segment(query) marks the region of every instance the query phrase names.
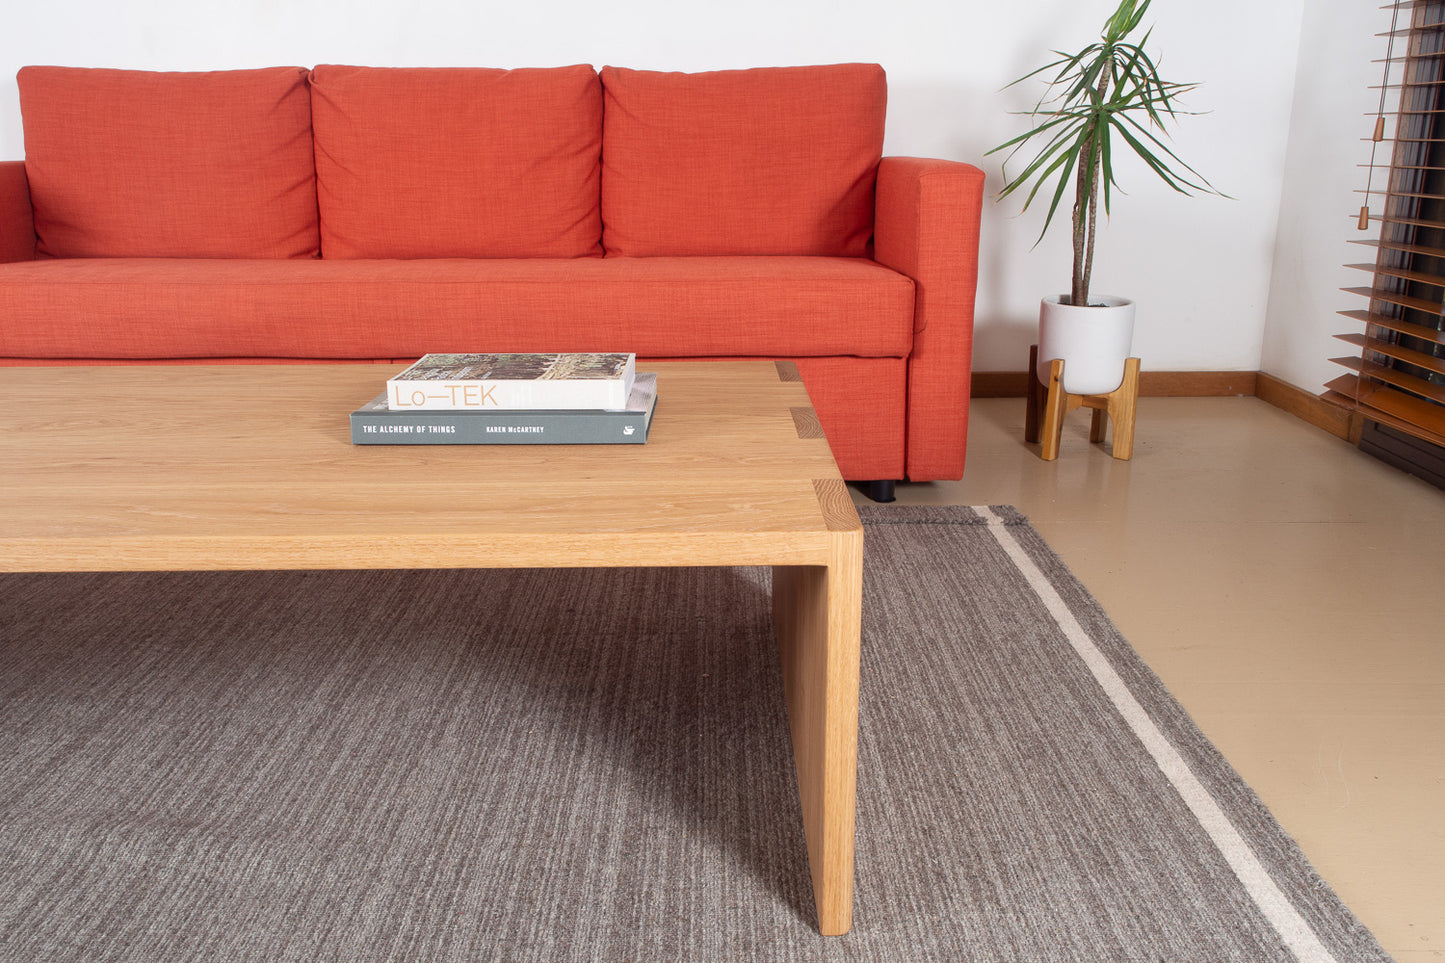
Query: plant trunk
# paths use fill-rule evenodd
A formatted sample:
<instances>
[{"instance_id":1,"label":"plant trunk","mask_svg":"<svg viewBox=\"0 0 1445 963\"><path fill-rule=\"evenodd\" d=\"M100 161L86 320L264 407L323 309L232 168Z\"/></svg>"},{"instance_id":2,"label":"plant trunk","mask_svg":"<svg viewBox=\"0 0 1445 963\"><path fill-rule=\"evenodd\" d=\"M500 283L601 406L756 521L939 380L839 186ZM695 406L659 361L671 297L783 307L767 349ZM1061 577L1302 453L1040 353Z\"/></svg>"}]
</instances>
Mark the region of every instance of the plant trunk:
<instances>
[{"instance_id":1,"label":"plant trunk","mask_svg":"<svg viewBox=\"0 0 1445 963\"><path fill-rule=\"evenodd\" d=\"M1094 149L1095 137L1090 137L1084 145L1076 177L1076 197L1073 213L1073 264L1071 294L1069 304L1082 307L1087 305L1088 283L1091 266L1086 263L1086 252L1090 252L1092 247L1087 236L1089 225L1089 205L1088 172L1096 165Z\"/></svg>"},{"instance_id":2,"label":"plant trunk","mask_svg":"<svg viewBox=\"0 0 1445 963\"><path fill-rule=\"evenodd\" d=\"M1098 202L1098 180L1100 163L1097 150L1095 152L1095 174L1091 187L1088 205L1087 251L1084 258L1082 283L1083 299L1081 303L1087 305L1092 271L1092 267L1096 234L1096 222Z\"/></svg>"},{"instance_id":3,"label":"plant trunk","mask_svg":"<svg viewBox=\"0 0 1445 963\"><path fill-rule=\"evenodd\" d=\"M1097 220L1099 177L1101 164L1100 133L1103 123L1107 122L1100 112L1095 132L1088 137L1082 146L1076 185L1076 200L1073 212L1074 231L1073 236L1074 260L1070 304L1087 307L1092 270ZM1097 90L1098 104L1103 105L1107 93L1109 73L1102 70Z\"/></svg>"}]
</instances>

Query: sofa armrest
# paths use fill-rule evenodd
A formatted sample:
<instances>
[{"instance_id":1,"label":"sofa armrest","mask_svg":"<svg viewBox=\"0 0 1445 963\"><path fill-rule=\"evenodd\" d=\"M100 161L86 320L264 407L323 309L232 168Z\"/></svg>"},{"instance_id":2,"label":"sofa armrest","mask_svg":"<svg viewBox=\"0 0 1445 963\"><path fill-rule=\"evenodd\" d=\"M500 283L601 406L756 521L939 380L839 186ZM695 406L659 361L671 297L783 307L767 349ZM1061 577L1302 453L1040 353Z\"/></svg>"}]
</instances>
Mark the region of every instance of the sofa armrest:
<instances>
[{"instance_id":1,"label":"sofa armrest","mask_svg":"<svg viewBox=\"0 0 1445 963\"><path fill-rule=\"evenodd\" d=\"M2 161L0 165L0 263L34 259L36 247L33 214L24 161Z\"/></svg>"},{"instance_id":2,"label":"sofa armrest","mask_svg":"<svg viewBox=\"0 0 1445 963\"><path fill-rule=\"evenodd\" d=\"M915 481L956 479L962 476L966 447L974 312L984 174L979 168L961 162L907 157L884 157L878 169L874 248L874 260L911 278L915 284L914 342L909 362L906 458L907 477Z\"/></svg>"}]
</instances>

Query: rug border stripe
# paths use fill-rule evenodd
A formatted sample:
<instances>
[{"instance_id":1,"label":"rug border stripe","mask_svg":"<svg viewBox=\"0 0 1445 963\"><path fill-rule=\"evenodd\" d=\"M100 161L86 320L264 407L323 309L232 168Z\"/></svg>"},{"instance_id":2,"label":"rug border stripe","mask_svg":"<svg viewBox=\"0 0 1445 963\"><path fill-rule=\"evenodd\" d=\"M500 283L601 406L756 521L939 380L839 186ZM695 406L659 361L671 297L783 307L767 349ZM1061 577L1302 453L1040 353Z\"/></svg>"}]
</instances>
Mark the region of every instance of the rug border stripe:
<instances>
[{"instance_id":1,"label":"rug border stripe","mask_svg":"<svg viewBox=\"0 0 1445 963\"><path fill-rule=\"evenodd\" d=\"M1204 829L1257 906L1300 963L1339 963L1275 882L1233 823L1137 700L1049 580L1012 534L1006 521L988 507L978 506L973 509L985 518L988 529L1042 603L1102 689Z\"/></svg>"}]
</instances>

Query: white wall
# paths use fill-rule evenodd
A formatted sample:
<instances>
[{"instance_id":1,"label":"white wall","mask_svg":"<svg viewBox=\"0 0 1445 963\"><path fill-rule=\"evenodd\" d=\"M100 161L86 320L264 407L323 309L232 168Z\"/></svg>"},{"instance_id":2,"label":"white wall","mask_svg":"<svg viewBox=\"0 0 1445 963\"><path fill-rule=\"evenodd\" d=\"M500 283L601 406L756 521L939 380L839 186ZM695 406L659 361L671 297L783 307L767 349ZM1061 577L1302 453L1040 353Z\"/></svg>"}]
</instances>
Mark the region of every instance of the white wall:
<instances>
[{"instance_id":1,"label":"white wall","mask_svg":"<svg viewBox=\"0 0 1445 963\"><path fill-rule=\"evenodd\" d=\"M1375 127L1371 114L1379 108L1379 92L1367 88L1381 83L1381 65L1369 61L1385 57L1386 41L1374 35L1389 30L1389 13L1375 4L1340 4L1306 5L1285 174L1278 245L1275 251L1261 370L1314 393L1345 370L1326 359L1359 353L1331 336L1336 332L1362 332L1362 325L1337 315L1340 310L1366 308L1366 299L1340 291L1346 286L1369 286L1370 275L1343 267L1347 263L1374 263L1374 250L1348 243L1351 238L1374 239L1380 235L1377 223L1366 232L1357 231L1352 220L1361 204L1367 173L1355 165L1369 163L1371 146L1363 141ZM1390 143L1383 144L1376 160L1389 165ZM1382 205L1375 200L1371 211L1379 215Z\"/></svg>"},{"instance_id":2,"label":"white wall","mask_svg":"<svg viewBox=\"0 0 1445 963\"><path fill-rule=\"evenodd\" d=\"M224 5L182 0L57 0L10 10L0 46L0 159L24 156L14 72L26 63L165 69L206 69L287 64L546 66L581 62L661 69L699 70L773 64L878 61L891 79L887 152L964 159L988 170L991 193L1001 185L997 158L983 158L987 149L1024 129L1025 120L1008 112L1031 107L1037 88L999 91L1007 82L1041 64L1050 48L1076 48L1094 38L1113 0L1047 0L1007 5L951 0L898 0L885 4L838 0L740 0L702 5L670 0L535 0L529 5L453 0L238 0ZM1259 369L1273 263L1281 204L1303 10L1315 26L1355 4L1348 0L1160 0L1150 14L1165 76L1204 84L1185 104L1208 114L1184 118L1175 135L1179 153L1233 199L1178 197L1137 167L1127 167L1111 221L1100 235L1094 290L1133 296L1140 305L1135 347L1147 370ZM1023 370L1041 295L1067 290L1070 260L1063 231L1033 249L1043 210L1018 216L1016 203L986 209L975 357L977 370ZM1271 325L1272 343L1289 341L1289 324Z\"/></svg>"}]
</instances>

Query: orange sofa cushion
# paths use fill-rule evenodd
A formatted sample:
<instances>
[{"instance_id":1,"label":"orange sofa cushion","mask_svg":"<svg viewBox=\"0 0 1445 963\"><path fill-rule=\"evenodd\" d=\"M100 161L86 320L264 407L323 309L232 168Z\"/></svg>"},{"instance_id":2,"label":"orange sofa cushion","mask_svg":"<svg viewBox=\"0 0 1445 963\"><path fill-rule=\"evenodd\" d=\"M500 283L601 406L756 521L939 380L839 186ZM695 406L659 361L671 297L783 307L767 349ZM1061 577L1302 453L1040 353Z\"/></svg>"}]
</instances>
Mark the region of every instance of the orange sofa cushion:
<instances>
[{"instance_id":1,"label":"orange sofa cushion","mask_svg":"<svg viewBox=\"0 0 1445 963\"><path fill-rule=\"evenodd\" d=\"M327 258L574 257L600 254L599 169L602 129L601 85L591 66L507 70L483 68L378 68L320 65L311 72L322 254Z\"/></svg>"},{"instance_id":2,"label":"orange sofa cushion","mask_svg":"<svg viewBox=\"0 0 1445 963\"><path fill-rule=\"evenodd\" d=\"M34 219L23 161L0 161L0 263L12 261L33 259L35 252Z\"/></svg>"},{"instance_id":3,"label":"orange sofa cushion","mask_svg":"<svg viewBox=\"0 0 1445 963\"><path fill-rule=\"evenodd\" d=\"M602 203L603 243L608 254L635 256L710 255L800 255L867 256L872 229L875 182L883 145L886 87L884 70L874 63L733 70L688 74L605 67L600 71L604 92Z\"/></svg>"},{"instance_id":4,"label":"orange sofa cushion","mask_svg":"<svg viewBox=\"0 0 1445 963\"><path fill-rule=\"evenodd\" d=\"M417 357L431 351L522 351L627 350L642 356L864 356L904 358L913 344L914 288L911 279L863 258L657 258L357 260L49 259L0 265L0 358L191 358L260 357L333 359Z\"/></svg>"},{"instance_id":5,"label":"orange sofa cushion","mask_svg":"<svg viewBox=\"0 0 1445 963\"><path fill-rule=\"evenodd\" d=\"M18 72L28 174L40 257L85 257L308 258L319 252L308 72L299 67L185 73L28 66Z\"/></svg>"}]
</instances>

